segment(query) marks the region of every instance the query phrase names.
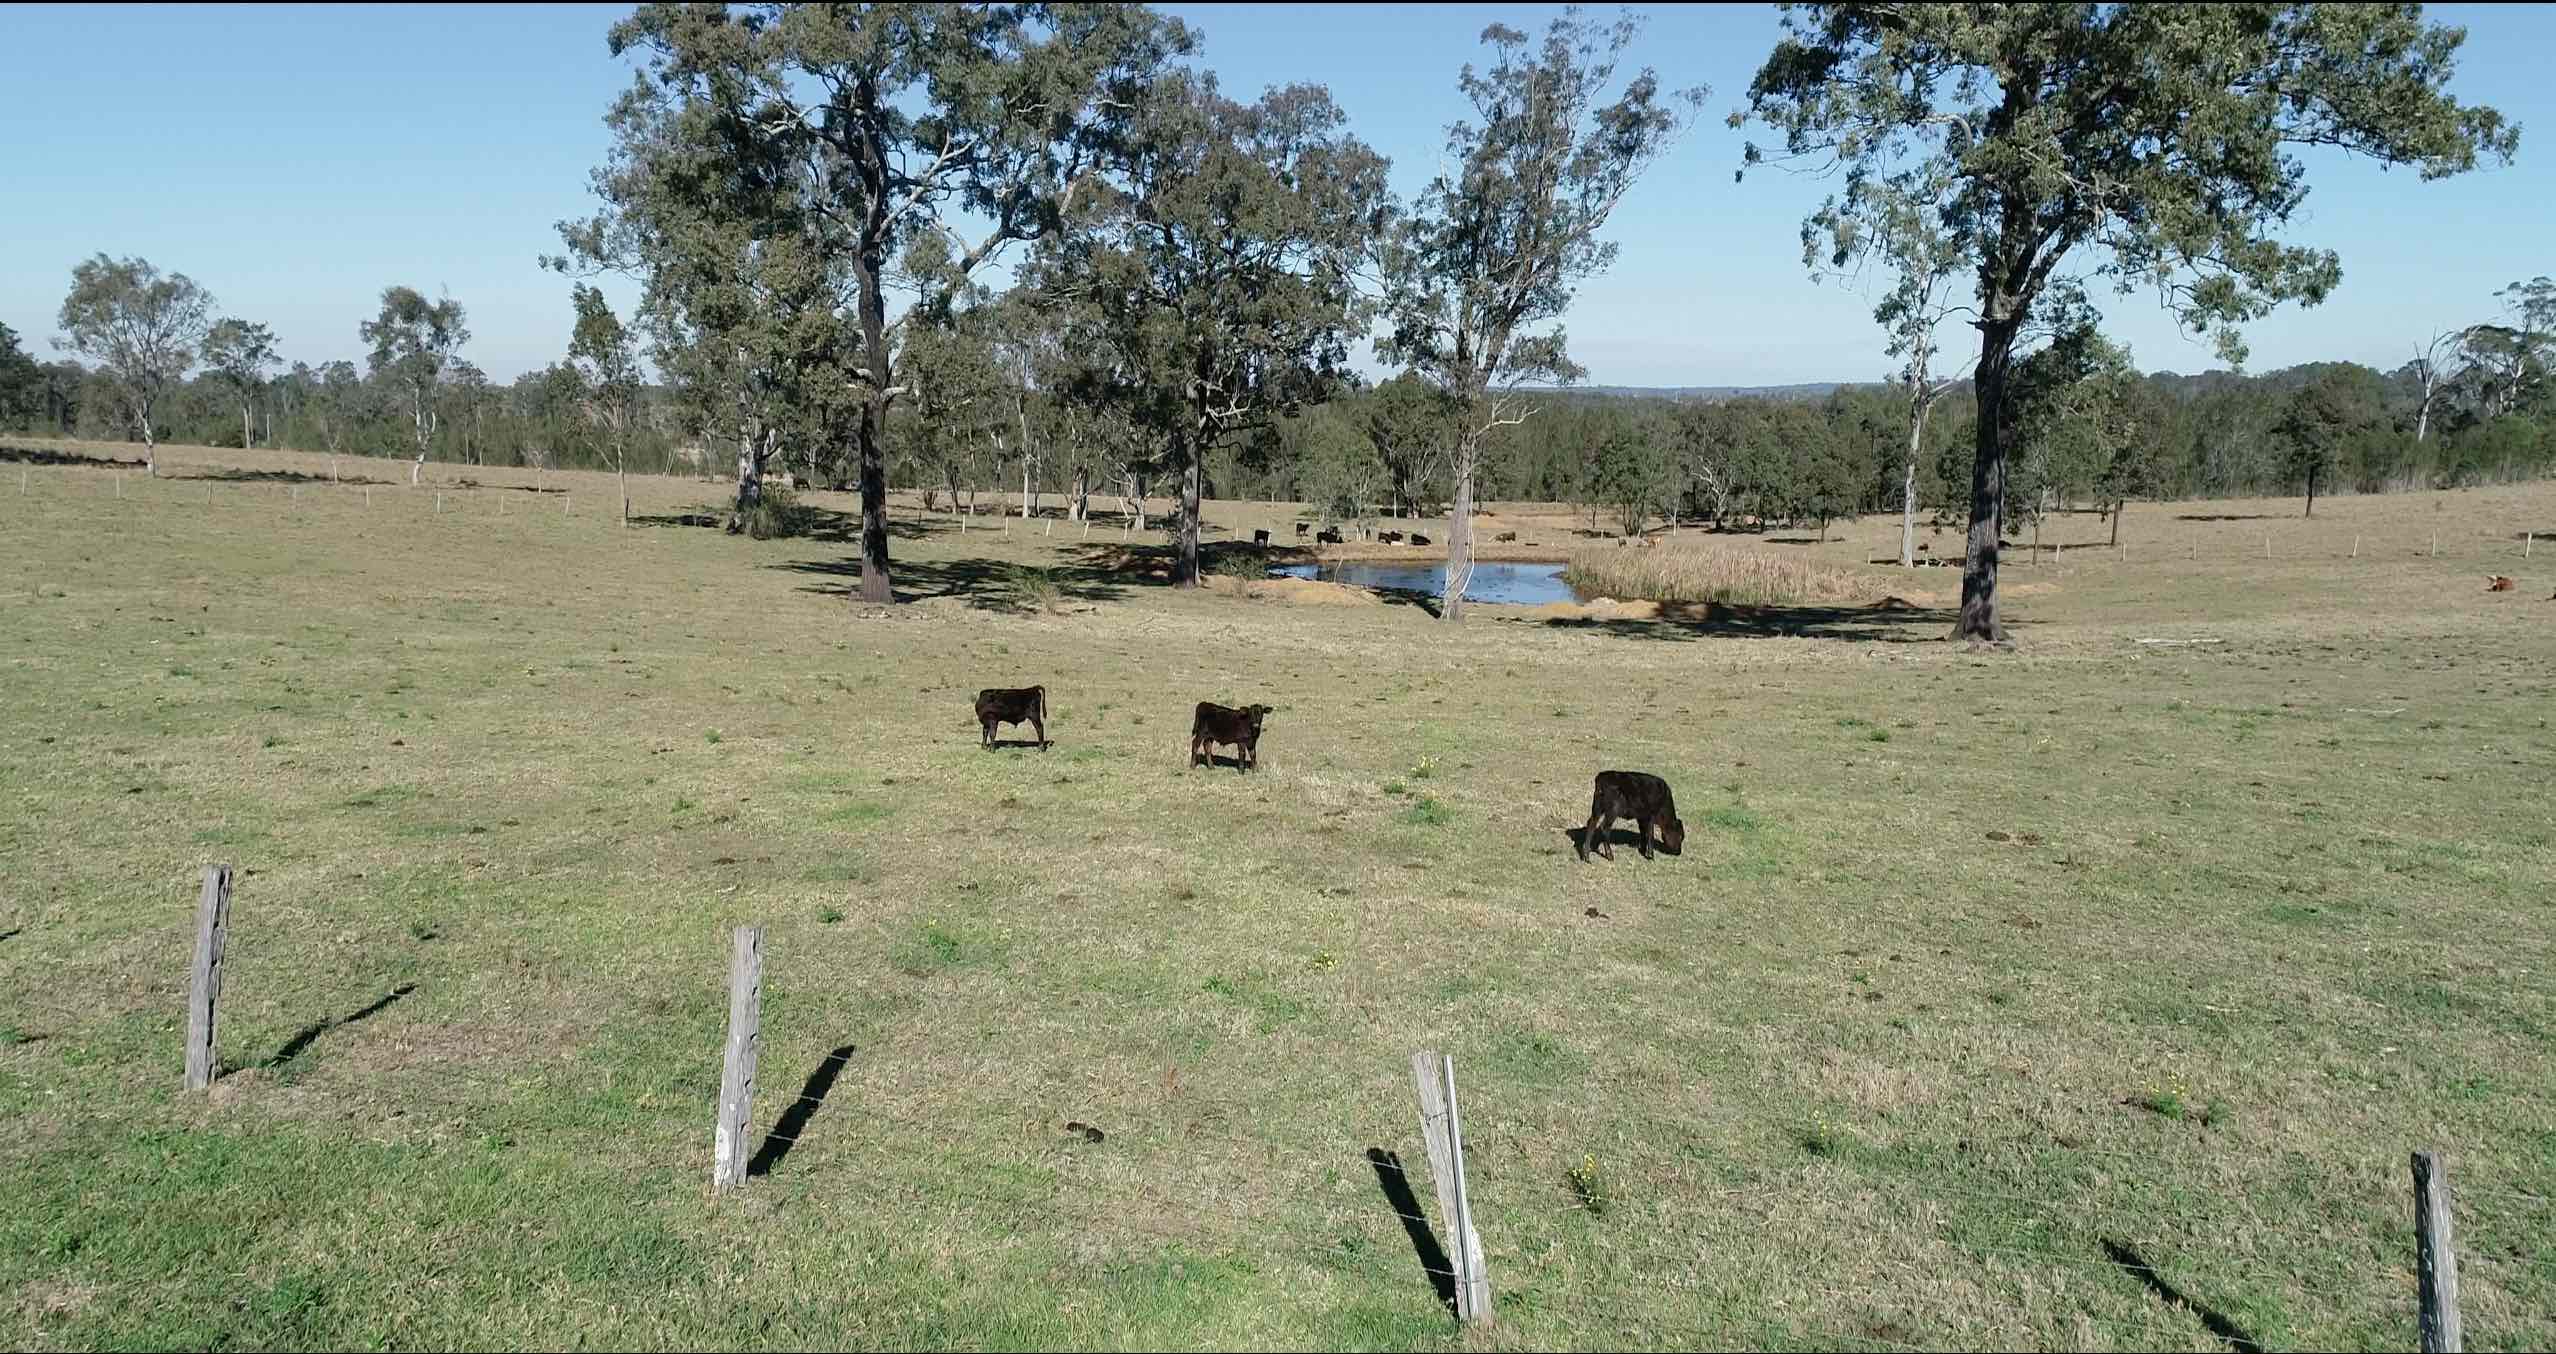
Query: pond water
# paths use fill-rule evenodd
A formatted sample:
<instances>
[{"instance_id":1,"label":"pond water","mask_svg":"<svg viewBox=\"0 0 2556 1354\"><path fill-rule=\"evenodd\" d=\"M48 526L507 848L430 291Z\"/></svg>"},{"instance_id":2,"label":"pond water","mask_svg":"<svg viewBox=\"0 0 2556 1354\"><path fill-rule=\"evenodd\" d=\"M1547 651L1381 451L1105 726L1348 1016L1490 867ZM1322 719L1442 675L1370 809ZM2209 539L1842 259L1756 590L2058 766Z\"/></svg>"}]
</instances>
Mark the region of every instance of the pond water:
<instances>
[{"instance_id":1,"label":"pond water","mask_svg":"<svg viewBox=\"0 0 2556 1354\"><path fill-rule=\"evenodd\" d=\"M1557 563L1516 563L1476 561L1464 597L1472 602L1535 605L1551 602L1583 600L1560 576L1565 566ZM1419 591L1435 597L1445 589L1445 566L1440 563L1354 560L1285 566L1273 569L1273 576L1301 577L1362 587Z\"/></svg>"}]
</instances>

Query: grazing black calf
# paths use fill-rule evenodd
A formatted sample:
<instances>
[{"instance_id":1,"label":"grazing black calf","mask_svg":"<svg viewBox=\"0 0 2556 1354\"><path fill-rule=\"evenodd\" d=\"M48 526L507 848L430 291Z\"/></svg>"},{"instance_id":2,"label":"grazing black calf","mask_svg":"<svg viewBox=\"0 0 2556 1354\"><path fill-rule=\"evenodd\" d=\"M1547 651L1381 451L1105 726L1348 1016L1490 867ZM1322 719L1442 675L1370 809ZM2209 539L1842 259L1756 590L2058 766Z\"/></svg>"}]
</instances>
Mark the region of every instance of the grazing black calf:
<instances>
[{"instance_id":1,"label":"grazing black calf","mask_svg":"<svg viewBox=\"0 0 2556 1354\"><path fill-rule=\"evenodd\" d=\"M1273 707L1256 704L1238 709L1202 701L1196 706L1190 743L1190 765L1212 764L1212 748L1220 744L1235 747L1238 772L1257 765L1257 744L1265 715L1275 712Z\"/></svg>"},{"instance_id":2,"label":"grazing black calf","mask_svg":"<svg viewBox=\"0 0 2556 1354\"><path fill-rule=\"evenodd\" d=\"M1518 533L1514 531L1500 532L1495 538L1498 542L1511 542L1518 539Z\"/></svg>"},{"instance_id":3,"label":"grazing black calf","mask_svg":"<svg viewBox=\"0 0 2556 1354\"><path fill-rule=\"evenodd\" d=\"M1298 522L1293 524L1295 538L1304 539L1310 532L1310 524L1303 522Z\"/></svg>"},{"instance_id":4,"label":"grazing black calf","mask_svg":"<svg viewBox=\"0 0 2556 1354\"><path fill-rule=\"evenodd\" d=\"M1399 531L1383 531L1377 533L1376 538L1380 543L1399 543L1403 537L1403 533Z\"/></svg>"},{"instance_id":5,"label":"grazing black calf","mask_svg":"<svg viewBox=\"0 0 2556 1354\"><path fill-rule=\"evenodd\" d=\"M1043 685L1019 689L986 689L979 692L975 702L975 712L982 729L982 746L989 749L994 746L997 726L1003 723L1031 723L1038 734L1038 744L1042 751L1051 746L1044 733L1043 720L1045 714L1044 689Z\"/></svg>"},{"instance_id":6,"label":"grazing black calf","mask_svg":"<svg viewBox=\"0 0 2556 1354\"><path fill-rule=\"evenodd\" d=\"M1417 546L1426 546L1431 543L1430 538L1422 534L1412 533L1408 539L1410 544Z\"/></svg>"},{"instance_id":7,"label":"grazing black calf","mask_svg":"<svg viewBox=\"0 0 2556 1354\"><path fill-rule=\"evenodd\" d=\"M1264 529L1255 529L1254 534L1254 545L1267 546L1270 542L1270 533Z\"/></svg>"},{"instance_id":8,"label":"grazing black calf","mask_svg":"<svg viewBox=\"0 0 2556 1354\"><path fill-rule=\"evenodd\" d=\"M1337 531L1326 530L1317 534L1316 539L1318 544L1330 544L1335 545L1342 544L1344 539Z\"/></svg>"},{"instance_id":9,"label":"grazing black calf","mask_svg":"<svg viewBox=\"0 0 2556 1354\"><path fill-rule=\"evenodd\" d=\"M1613 822L1619 818L1633 819L1641 829L1640 851L1644 859L1653 859L1652 844L1655 828L1660 848L1672 855L1682 854L1683 826L1675 811L1671 791L1663 779L1648 773L1608 770L1596 774L1590 818L1577 843L1579 858L1585 862L1593 845L1608 861L1614 859L1610 837Z\"/></svg>"}]
</instances>

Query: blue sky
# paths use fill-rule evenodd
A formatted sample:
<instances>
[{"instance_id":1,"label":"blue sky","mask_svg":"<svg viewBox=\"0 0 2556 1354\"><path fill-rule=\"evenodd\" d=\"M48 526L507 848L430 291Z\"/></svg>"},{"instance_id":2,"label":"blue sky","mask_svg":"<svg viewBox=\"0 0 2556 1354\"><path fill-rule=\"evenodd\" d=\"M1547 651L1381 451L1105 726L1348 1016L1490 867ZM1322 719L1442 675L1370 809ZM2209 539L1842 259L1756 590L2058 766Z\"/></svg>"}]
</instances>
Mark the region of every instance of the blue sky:
<instances>
[{"instance_id":1,"label":"blue sky","mask_svg":"<svg viewBox=\"0 0 2556 1354\"><path fill-rule=\"evenodd\" d=\"M0 316L43 358L73 263L93 253L137 254L206 284L227 312L273 325L288 361L361 357L356 328L389 283L447 292L467 306L475 337L466 354L502 381L557 358L569 333L569 281L536 268L557 220L591 211L586 178L607 147L601 116L630 73L604 46L617 6L312 7L6 6L0 17ZM1584 288L1566 326L1594 382L1639 385L1764 384L1881 377L1887 370L1866 296L1804 274L1797 228L1825 185L1769 170L1732 184L1743 135L1722 125L1778 31L1771 5L1655 7L1637 54L1672 86L1709 85L1708 115L1617 213L1618 265ZM2556 7L2439 5L2431 13L2471 30L2454 87L2462 99L2493 104L2528 127L2517 164L2431 184L2333 156L2311 160L2315 191L2289 236L2340 250L2346 280L2323 307L2286 309L2248 329L2256 369L2338 357L2394 368L2434 329L2485 317L2501 284L2556 269L2556 96L2545 67L2556 46ZM1392 158L1406 194L1429 173L1444 125L1463 111L1453 80L1489 20L1537 29L1553 6L1169 6L1206 33L1204 58L1236 96L1298 79L1327 84L1361 136ZM2104 302L2143 368L2193 371L2216 365L2207 344L2181 337L2149 298Z\"/></svg>"}]
</instances>

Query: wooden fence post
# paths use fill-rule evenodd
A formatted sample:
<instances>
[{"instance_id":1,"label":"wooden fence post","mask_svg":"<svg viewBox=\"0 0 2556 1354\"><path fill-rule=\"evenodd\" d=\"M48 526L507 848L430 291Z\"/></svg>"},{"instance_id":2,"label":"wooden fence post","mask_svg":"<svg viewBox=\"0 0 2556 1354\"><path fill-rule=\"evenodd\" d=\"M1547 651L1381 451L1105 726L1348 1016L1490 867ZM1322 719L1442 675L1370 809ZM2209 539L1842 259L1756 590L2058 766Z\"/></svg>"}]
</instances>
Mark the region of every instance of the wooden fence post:
<instances>
[{"instance_id":1,"label":"wooden fence post","mask_svg":"<svg viewBox=\"0 0 2556 1354\"><path fill-rule=\"evenodd\" d=\"M217 1009L221 985L228 912L232 894L233 869L228 863L205 867L199 904L196 944L192 968L185 1066L186 1090L207 1090L214 1076Z\"/></svg>"},{"instance_id":2,"label":"wooden fence post","mask_svg":"<svg viewBox=\"0 0 2556 1354\"><path fill-rule=\"evenodd\" d=\"M2462 1348L2452 1217L2446 1176L2436 1153L2417 1151L2411 1157L2418 1253L2419 1341L2423 1354L2457 1354Z\"/></svg>"},{"instance_id":3,"label":"wooden fence post","mask_svg":"<svg viewBox=\"0 0 2556 1354\"><path fill-rule=\"evenodd\" d=\"M740 926L734 931L730 986L731 999L722 1089L714 1143L713 1190L724 1190L744 1184L749 1157L746 1139L751 1114L759 1049L760 995L762 960L762 929L758 926Z\"/></svg>"},{"instance_id":4,"label":"wooden fence post","mask_svg":"<svg viewBox=\"0 0 2556 1354\"><path fill-rule=\"evenodd\" d=\"M1462 1137L1451 1058L1433 1051L1414 1052L1411 1064L1420 1105L1424 1141L1446 1233L1459 1320L1468 1324L1488 1324L1492 1315L1489 1282L1479 1239L1472 1223L1462 1157Z\"/></svg>"}]
</instances>

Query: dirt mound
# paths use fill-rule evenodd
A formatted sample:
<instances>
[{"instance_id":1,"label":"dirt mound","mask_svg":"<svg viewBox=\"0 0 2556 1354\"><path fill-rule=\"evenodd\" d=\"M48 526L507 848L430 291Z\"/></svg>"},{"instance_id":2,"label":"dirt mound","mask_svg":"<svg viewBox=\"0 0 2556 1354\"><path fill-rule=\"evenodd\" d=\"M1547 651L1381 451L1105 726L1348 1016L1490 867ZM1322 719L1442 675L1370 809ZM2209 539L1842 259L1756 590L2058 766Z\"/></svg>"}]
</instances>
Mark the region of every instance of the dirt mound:
<instances>
[{"instance_id":1,"label":"dirt mound","mask_svg":"<svg viewBox=\"0 0 2556 1354\"><path fill-rule=\"evenodd\" d=\"M1661 612L1661 604L1646 600L1621 600L1601 597L1585 602L1555 601L1521 609L1524 616L1540 620L1643 620L1659 618Z\"/></svg>"},{"instance_id":2,"label":"dirt mound","mask_svg":"<svg viewBox=\"0 0 2556 1354\"><path fill-rule=\"evenodd\" d=\"M1383 602L1373 591L1348 585L1303 578L1286 577L1242 581L1243 594L1256 599L1274 600L1301 605L1346 606L1381 606Z\"/></svg>"}]
</instances>

